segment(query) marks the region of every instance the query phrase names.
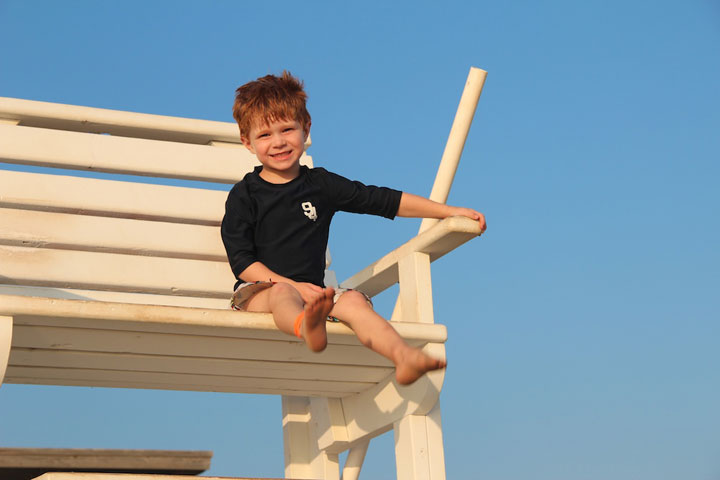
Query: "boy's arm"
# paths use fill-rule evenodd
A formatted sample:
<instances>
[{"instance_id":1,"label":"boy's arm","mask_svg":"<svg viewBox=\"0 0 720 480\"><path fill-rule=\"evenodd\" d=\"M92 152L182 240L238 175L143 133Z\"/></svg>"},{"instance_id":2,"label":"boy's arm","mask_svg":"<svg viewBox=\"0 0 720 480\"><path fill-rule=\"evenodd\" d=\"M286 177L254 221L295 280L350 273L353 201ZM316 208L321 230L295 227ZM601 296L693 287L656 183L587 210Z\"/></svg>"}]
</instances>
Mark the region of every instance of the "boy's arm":
<instances>
[{"instance_id":1,"label":"boy's arm","mask_svg":"<svg viewBox=\"0 0 720 480\"><path fill-rule=\"evenodd\" d=\"M485 218L483 214L472 209L461 207L456 207L443 204L409 193L403 192L397 214L397 216L404 217L443 219L452 216L464 216L476 220L481 223L482 233L486 228Z\"/></svg>"},{"instance_id":2,"label":"boy's arm","mask_svg":"<svg viewBox=\"0 0 720 480\"><path fill-rule=\"evenodd\" d=\"M239 276L242 281L246 282L269 281L283 283L287 283L293 286L301 295L303 301L307 302L314 298L324 290L321 287L307 282L296 282L288 278L275 273L262 263L256 261L243 270Z\"/></svg>"}]
</instances>

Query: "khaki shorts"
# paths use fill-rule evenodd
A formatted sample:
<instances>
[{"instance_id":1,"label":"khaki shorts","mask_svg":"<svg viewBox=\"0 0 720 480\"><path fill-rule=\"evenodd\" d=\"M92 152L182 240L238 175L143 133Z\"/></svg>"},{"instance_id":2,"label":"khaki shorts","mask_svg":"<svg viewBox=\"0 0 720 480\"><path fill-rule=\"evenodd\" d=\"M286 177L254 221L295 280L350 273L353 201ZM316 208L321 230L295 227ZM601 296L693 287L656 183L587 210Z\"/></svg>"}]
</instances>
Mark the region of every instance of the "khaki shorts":
<instances>
[{"instance_id":1,"label":"khaki shorts","mask_svg":"<svg viewBox=\"0 0 720 480\"><path fill-rule=\"evenodd\" d=\"M233 294L231 299L230 306L233 310L246 311L247 302L251 299L250 298L259 292L271 287L277 282L259 281L260 282L248 283L244 283L240 284ZM333 302L335 304L343 293L354 290L346 288L336 287ZM363 293L368 303L372 308L373 305L371 299L367 295ZM328 321L340 321L334 317L328 316Z\"/></svg>"}]
</instances>

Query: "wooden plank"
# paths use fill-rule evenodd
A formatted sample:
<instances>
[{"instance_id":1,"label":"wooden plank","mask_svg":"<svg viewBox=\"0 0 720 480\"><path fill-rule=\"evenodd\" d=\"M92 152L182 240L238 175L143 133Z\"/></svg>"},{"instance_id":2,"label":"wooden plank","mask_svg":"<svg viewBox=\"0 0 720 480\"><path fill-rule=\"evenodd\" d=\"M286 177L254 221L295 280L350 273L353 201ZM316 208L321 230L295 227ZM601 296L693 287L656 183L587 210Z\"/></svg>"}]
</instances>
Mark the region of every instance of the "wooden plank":
<instances>
[{"instance_id":1,"label":"wooden plank","mask_svg":"<svg viewBox=\"0 0 720 480\"><path fill-rule=\"evenodd\" d=\"M94 301L148 305L189 307L207 309L227 310L229 306L229 299L178 296L172 295L159 295L140 293L132 293L74 289L45 287L40 287L5 285L0 284L0 295L40 297L55 299L89 300Z\"/></svg>"},{"instance_id":2,"label":"wooden plank","mask_svg":"<svg viewBox=\"0 0 720 480\"><path fill-rule=\"evenodd\" d=\"M9 356L11 351L11 345L13 330L13 318L9 316L0 316L0 385L2 385L5 375L9 360Z\"/></svg>"},{"instance_id":3,"label":"wooden plank","mask_svg":"<svg viewBox=\"0 0 720 480\"><path fill-rule=\"evenodd\" d=\"M335 364L322 364L293 362L244 360L187 356L171 356L140 354L74 351L47 349L13 348L8 364L14 367L50 367L75 369L84 368L90 365L97 369L172 373L183 374L238 376L242 377L285 378L304 380L350 381L357 382L378 382L394 371L392 367L362 366Z\"/></svg>"},{"instance_id":4,"label":"wooden plank","mask_svg":"<svg viewBox=\"0 0 720 480\"><path fill-rule=\"evenodd\" d=\"M431 262L441 257L466 242L476 237L481 233L479 223L469 218L457 216L444 219L425 232L420 234L367 267L341 283L340 285L347 288L355 288L362 291L372 297L398 282L398 263L400 259L414 252L420 252L429 254Z\"/></svg>"},{"instance_id":5,"label":"wooden plank","mask_svg":"<svg viewBox=\"0 0 720 480\"><path fill-rule=\"evenodd\" d=\"M138 183L123 181L85 178L70 176L8 171L0 169L0 207L4 207L114 217L131 218L219 226L224 213L224 205L228 192L184 187Z\"/></svg>"},{"instance_id":6,"label":"wooden plank","mask_svg":"<svg viewBox=\"0 0 720 480\"><path fill-rule=\"evenodd\" d=\"M60 328L84 328L94 330L102 330L138 332L151 332L155 333L249 339L292 341L302 344L302 340L278 330L270 314L232 311L228 309L216 310L192 309L205 314L206 324L189 323L185 318L177 318L175 322L134 320L123 320L100 318L83 318L61 317L26 315L16 315L14 325L59 327ZM429 330L425 329L418 330L413 327L418 323L392 322L391 325L408 344L421 349L429 342L443 342L447 336L445 327L441 325L433 325L441 328ZM342 323L327 323L328 343L336 345L347 345L360 346L361 344L351 329ZM222 316L228 315L238 320L229 324L222 319L216 322L218 314Z\"/></svg>"},{"instance_id":7,"label":"wooden plank","mask_svg":"<svg viewBox=\"0 0 720 480\"><path fill-rule=\"evenodd\" d=\"M15 325L116 330L139 332L174 333L180 335L220 336L224 338L256 338L301 343L296 337L278 331L269 313L236 312L228 309L220 310L88 301L1 295L0 300L0 315L14 315ZM442 344L448 338L445 325L394 322L390 324L409 344L421 346L429 342ZM351 329L342 323L329 323L327 327L329 344L361 345Z\"/></svg>"},{"instance_id":8,"label":"wooden plank","mask_svg":"<svg viewBox=\"0 0 720 480\"><path fill-rule=\"evenodd\" d=\"M278 332L278 340L269 340L148 332L141 332L23 325L15 323L12 341L12 348L32 348L95 352L118 353L236 359L243 360L299 362L315 364L321 363L372 366L393 366L390 361L361 345L348 345L330 344L325 351L318 353L311 352L304 344L291 336Z\"/></svg>"},{"instance_id":9,"label":"wooden plank","mask_svg":"<svg viewBox=\"0 0 720 480\"><path fill-rule=\"evenodd\" d=\"M0 245L0 277L19 285L150 293L168 295L172 294L218 298L229 298L235 279L226 261L210 261L115 254L6 246Z\"/></svg>"},{"instance_id":10,"label":"wooden plank","mask_svg":"<svg viewBox=\"0 0 720 480\"><path fill-rule=\"evenodd\" d=\"M204 144L214 140L231 143L240 143L238 127L235 123L183 118L63 104L28 100L4 97L0 97L0 118L19 120L21 125L83 132L102 133L109 133L114 135L191 143Z\"/></svg>"},{"instance_id":11,"label":"wooden plank","mask_svg":"<svg viewBox=\"0 0 720 480\"><path fill-rule=\"evenodd\" d=\"M85 449L11 448L0 448L0 473L2 469L15 468L44 468L44 471L69 469L78 470L92 470L98 472L110 470L136 471L145 472L149 471L186 472L196 474L209 469L212 456L212 451L154 450Z\"/></svg>"},{"instance_id":12,"label":"wooden plank","mask_svg":"<svg viewBox=\"0 0 720 480\"><path fill-rule=\"evenodd\" d=\"M220 229L214 226L208 226L103 217L0 208L0 244L15 246L51 248L140 255L209 260L223 262L228 262L220 234Z\"/></svg>"},{"instance_id":13,"label":"wooden plank","mask_svg":"<svg viewBox=\"0 0 720 480\"><path fill-rule=\"evenodd\" d=\"M7 374L7 383L15 383L15 379L35 379L43 384L81 386L101 386L119 388L135 388L134 384L163 386L172 385L172 389L189 390L215 391L243 393L249 391L261 390L278 394L293 394L298 391L320 392L329 393L336 397L360 392L374 385L373 383L357 382L340 382L317 380L310 380L233 377L216 375L173 374L158 372L129 372L114 370L53 368L45 367L10 367Z\"/></svg>"},{"instance_id":14,"label":"wooden plank","mask_svg":"<svg viewBox=\"0 0 720 480\"><path fill-rule=\"evenodd\" d=\"M236 148L224 148L211 146L83 133L0 124L0 160L9 163L123 174L234 184L259 164L254 154L241 145Z\"/></svg>"},{"instance_id":15,"label":"wooden plank","mask_svg":"<svg viewBox=\"0 0 720 480\"><path fill-rule=\"evenodd\" d=\"M172 475L144 474L121 474L99 473L77 473L49 472L33 480L188 480L188 476ZM282 480L280 479L237 477L217 477L201 476L202 480Z\"/></svg>"},{"instance_id":16,"label":"wooden plank","mask_svg":"<svg viewBox=\"0 0 720 480\"><path fill-rule=\"evenodd\" d=\"M7 379L5 383L14 384L42 385L53 386L69 386L115 388L125 388L159 390L171 390L186 391L232 393L279 395L289 394L294 396L343 398L354 395L352 392L344 392L303 389L296 390L288 388L281 389L256 387L250 384L242 387L209 385L203 383L193 384L164 383L158 382L153 379L144 382L138 381L125 381L121 383L113 381L107 381L100 378L88 380L66 379L58 379L54 377L42 378L34 376L15 376Z\"/></svg>"}]
</instances>

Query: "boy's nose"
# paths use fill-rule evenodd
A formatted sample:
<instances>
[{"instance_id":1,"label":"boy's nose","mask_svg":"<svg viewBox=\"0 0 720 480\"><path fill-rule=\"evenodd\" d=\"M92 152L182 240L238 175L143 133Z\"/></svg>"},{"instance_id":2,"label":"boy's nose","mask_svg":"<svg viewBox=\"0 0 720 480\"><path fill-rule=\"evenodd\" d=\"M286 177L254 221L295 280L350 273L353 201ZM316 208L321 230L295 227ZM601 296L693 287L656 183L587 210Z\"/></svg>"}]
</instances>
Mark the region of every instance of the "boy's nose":
<instances>
[{"instance_id":1,"label":"boy's nose","mask_svg":"<svg viewBox=\"0 0 720 480\"><path fill-rule=\"evenodd\" d=\"M274 134L272 137L272 145L275 146L284 146L286 142L284 137L280 134Z\"/></svg>"}]
</instances>

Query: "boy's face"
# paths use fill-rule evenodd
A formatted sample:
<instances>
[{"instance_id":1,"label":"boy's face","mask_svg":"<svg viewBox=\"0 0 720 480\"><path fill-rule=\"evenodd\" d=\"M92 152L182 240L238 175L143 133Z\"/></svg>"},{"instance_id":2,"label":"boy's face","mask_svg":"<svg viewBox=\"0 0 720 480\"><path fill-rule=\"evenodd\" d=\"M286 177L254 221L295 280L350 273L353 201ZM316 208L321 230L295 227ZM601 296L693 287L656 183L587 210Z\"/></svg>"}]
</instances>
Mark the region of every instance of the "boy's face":
<instances>
[{"instance_id":1,"label":"boy's face","mask_svg":"<svg viewBox=\"0 0 720 480\"><path fill-rule=\"evenodd\" d=\"M307 133L301 124L295 120L274 120L261 124L255 124L251 129L247 137L241 137L242 142L251 152L255 154L263 166L261 176L266 180L278 183L291 180L299 175L299 160L304 151L304 145L307 138Z\"/></svg>"}]
</instances>

